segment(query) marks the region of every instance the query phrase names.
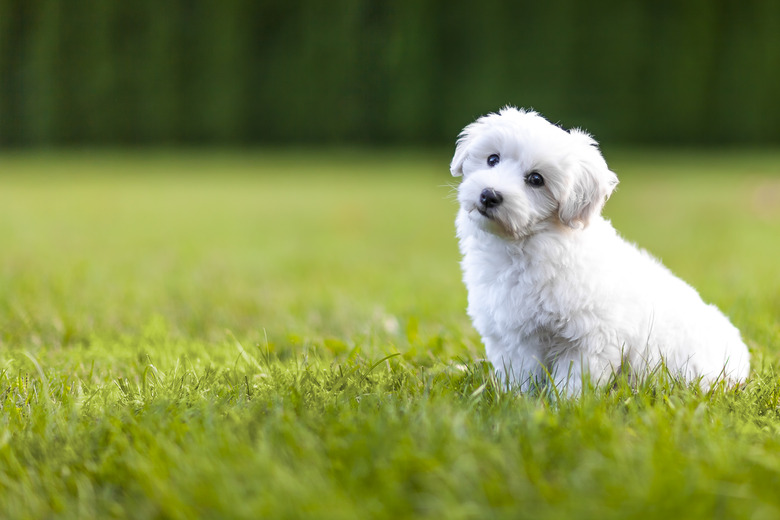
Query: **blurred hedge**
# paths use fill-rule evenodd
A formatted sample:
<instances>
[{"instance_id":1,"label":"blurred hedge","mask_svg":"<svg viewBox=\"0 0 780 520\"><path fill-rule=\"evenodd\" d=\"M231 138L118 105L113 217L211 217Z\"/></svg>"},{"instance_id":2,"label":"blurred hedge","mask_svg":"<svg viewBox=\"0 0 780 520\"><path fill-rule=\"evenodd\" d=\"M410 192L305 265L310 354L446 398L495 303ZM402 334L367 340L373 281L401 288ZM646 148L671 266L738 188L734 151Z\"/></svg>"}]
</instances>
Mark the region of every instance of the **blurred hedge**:
<instances>
[{"instance_id":1,"label":"blurred hedge","mask_svg":"<svg viewBox=\"0 0 780 520\"><path fill-rule=\"evenodd\" d=\"M537 108L552 119L589 128L599 138L622 142L743 143L780 143L780 2L756 0L625 1L613 0L510 1L330 0L168 0L0 0L0 145L117 144L260 144L286 142L359 143L451 143L459 129L474 117L508 103Z\"/></svg>"}]
</instances>

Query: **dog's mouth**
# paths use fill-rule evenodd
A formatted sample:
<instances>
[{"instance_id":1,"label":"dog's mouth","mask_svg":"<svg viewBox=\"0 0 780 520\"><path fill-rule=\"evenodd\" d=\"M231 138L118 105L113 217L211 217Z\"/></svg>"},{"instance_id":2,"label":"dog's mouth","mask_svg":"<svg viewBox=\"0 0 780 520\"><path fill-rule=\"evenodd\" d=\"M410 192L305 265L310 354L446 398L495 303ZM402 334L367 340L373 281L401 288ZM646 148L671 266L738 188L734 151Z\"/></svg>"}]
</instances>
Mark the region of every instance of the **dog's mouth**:
<instances>
[{"instance_id":1,"label":"dog's mouth","mask_svg":"<svg viewBox=\"0 0 780 520\"><path fill-rule=\"evenodd\" d=\"M492 208L479 204L474 204L469 211L474 222L483 230L498 236L509 239L518 239L522 236L517 226L500 207ZM476 217L473 213L475 211L484 218Z\"/></svg>"},{"instance_id":2,"label":"dog's mouth","mask_svg":"<svg viewBox=\"0 0 780 520\"><path fill-rule=\"evenodd\" d=\"M494 217L493 212L491 212L489 208L486 208L477 206L476 208L479 214L488 219L493 220Z\"/></svg>"}]
</instances>

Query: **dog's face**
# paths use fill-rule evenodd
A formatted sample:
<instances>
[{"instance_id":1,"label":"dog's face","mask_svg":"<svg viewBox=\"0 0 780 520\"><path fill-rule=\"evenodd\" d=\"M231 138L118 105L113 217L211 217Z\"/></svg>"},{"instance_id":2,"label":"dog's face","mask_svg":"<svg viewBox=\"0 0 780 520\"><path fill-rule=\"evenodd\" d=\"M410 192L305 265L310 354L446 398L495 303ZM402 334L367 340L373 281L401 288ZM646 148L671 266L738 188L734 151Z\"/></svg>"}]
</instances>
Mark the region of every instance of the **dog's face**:
<instances>
[{"instance_id":1,"label":"dog's face","mask_svg":"<svg viewBox=\"0 0 780 520\"><path fill-rule=\"evenodd\" d=\"M451 166L451 175L464 177L457 191L462 213L480 228L508 239L520 239L556 226L575 228L586 226L591 218L599 213L618 181L616 175L609 170L597 147L597 143L585 132L575 129L567 131L550 123L536 113L507 107L496 114L484 116L466 127L460 135Z\"/></svg>"}]
</instances>

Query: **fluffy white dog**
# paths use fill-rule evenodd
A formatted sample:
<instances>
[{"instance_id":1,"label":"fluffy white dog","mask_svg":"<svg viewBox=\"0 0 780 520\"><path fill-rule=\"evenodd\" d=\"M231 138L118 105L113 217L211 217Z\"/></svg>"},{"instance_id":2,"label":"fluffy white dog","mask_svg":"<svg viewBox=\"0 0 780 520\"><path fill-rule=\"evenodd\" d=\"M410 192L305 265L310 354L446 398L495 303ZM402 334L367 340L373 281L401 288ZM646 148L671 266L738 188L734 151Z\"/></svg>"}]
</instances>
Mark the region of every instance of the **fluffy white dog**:
<instances>
[{"instance_id":1,"label":"fluffy white dog","mask_svg":"<svg viewBox=\"0 0 780 520\"><path fill-rule=\"evenodd\" d=\"M586 376L595 384L605 383L613 373L629 370L634 378L665 366L673 376L699 382L704 389L721 380L731 385L744 380L749 372L749 353L738 331L716 307L704 303L695 289L676 277L652 256L621 238L608 220L599 214L618 182L590 135L580 129L564 130L534 112L508 107L468 125L460 135L451 165L451 175L464 177L457 191L460 208L456 221L465 283L468 290L468 312L485 343L487 355L499 375L526 391L530 385L551 379L563 394L580 394Z\"/></svg>"}]
</instances>

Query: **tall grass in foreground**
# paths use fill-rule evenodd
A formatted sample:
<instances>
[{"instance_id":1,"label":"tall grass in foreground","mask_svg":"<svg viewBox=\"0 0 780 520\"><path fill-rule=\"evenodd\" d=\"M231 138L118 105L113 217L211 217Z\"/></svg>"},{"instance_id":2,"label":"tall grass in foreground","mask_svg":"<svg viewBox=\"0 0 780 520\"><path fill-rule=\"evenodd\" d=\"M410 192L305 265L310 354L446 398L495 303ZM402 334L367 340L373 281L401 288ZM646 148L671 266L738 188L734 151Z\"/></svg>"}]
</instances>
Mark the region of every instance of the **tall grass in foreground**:
<instances>
[{"instance_id":1,"label":"tall grass in foreground","mask_svg":"<svg viewBox=\"0 0 780 520\"><path fill-rule=\"evenodd\" d=\"M464 313L465 293L460 283L446 155L345 153L320 155L287 152L275 154L73 154L4 156L0 199L0 517L145 518L562 518L701 517L773 518L780 514L780 362L780 278L777 266L780 230L780 156L751 154L619 155L612 164L623 182L606 209L619 231L649 249L731 316L754 353L754 374L743 389L706 393L662 376L634 388L621 378L608 388L588 390L580 401L559 401L544 393L521 395L501 388L481 358L483 350Z\"/></svg>"}]
</instances>

